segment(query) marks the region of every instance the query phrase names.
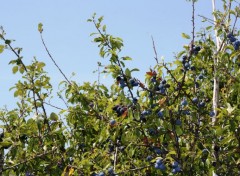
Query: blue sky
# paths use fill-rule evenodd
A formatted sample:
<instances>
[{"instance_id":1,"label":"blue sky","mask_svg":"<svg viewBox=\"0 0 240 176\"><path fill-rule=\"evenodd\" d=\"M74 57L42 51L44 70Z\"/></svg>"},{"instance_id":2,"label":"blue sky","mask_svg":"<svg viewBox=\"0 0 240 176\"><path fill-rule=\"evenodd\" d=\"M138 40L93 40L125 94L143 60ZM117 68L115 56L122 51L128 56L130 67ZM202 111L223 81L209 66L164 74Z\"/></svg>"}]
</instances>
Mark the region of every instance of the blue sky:
<instances>
[{"instance_id":1,"label":"blue sky","mask_svg":"<svg viewBox=\"0 0 240 176\"><path fill-rule=\"evenodd\" d=\"M92 23L86 22L95 11L99 16L103 15L105 24L109 33L124 39L124 48L121 56L127 55L132 57L133 61L129 64L131 68L138 67L142 71L136 76L143 80L144 73L155 64L151 38L151 34L154 38L159 56L164 56L166 61L171 61L174 57L173 53L181 50L183 45L188 43L189 41L182 39L181 34L182 32L190 34L192 29L191 22L191 3L184 0L169 0L165 1L153 0L149 1L143 0L134 1L124 0L119 1L115 0L93 0L89 1L83 0L60 0L56 1L44 0L38 1L26 0L22 1L16 0L1 1L1 16L0 23L4 28L7 34L7 38L16 40L12 46L23 48L24 63L30 63L34 56L47 64L46 69L52 78L52 83L56 86L63 79L48 57L41 43L40 36L37 29L38 23L43 23L45 41L51 53L59 65L69 78L72 72L76 73L74 79L80 82L97 80L97 75L92 72L97 69L97 61L104 61L99 57L97 45L92 42L93 38L88 35L96 31ZM13 92L8 91L20 77L17 75L12 75L11 68L7 63L16 57L10 52L6 51L0 55L0 79L1 83L0 100L0 107L5 105L11 106ZM196 5L196 15L201 14L211 18L211 1L201 0ZM106 78L101 78L102 82L110 83L114 82L110 76ZM196 18L197 29L200 29L202 25L200 17Z\"/></svg>"}]
</instances>

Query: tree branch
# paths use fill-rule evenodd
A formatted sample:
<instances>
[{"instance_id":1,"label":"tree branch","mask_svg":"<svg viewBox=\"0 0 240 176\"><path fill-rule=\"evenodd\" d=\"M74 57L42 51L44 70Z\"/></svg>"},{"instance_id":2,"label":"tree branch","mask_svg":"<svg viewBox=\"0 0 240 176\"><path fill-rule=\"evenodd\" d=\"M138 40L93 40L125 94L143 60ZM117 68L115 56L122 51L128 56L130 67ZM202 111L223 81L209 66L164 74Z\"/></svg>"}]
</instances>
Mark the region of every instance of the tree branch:
<instances>
[{"instance_id":1,"label":"tree branch","mask_svg":"<svg viewBox=\"0 0 240 176\"><path fill-rule=\"evenodd\" d=\"M58 69L68 83L70 86L71 84L71 83L63 72L57 64L56 62L49 51L47 47L43 38L43 37L42 33L40 33L42 44L43 44L46 51L48 55L54 64Z\"/></svg>"}]
</instances>

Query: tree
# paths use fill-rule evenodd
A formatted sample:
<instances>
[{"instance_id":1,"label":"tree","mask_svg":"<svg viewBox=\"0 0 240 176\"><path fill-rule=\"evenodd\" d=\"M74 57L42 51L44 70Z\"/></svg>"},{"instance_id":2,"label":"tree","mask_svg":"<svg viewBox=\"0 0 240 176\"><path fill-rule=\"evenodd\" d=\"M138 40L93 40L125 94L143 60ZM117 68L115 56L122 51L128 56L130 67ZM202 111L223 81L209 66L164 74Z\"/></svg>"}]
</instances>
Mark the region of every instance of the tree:
<instances>
[{"instance_id":1,"label":"tree","mask_svg":"<svg viewBox=\"0 0 240 176\"><path fill-rule=\"evenodd\" d=\"M240 81L239 77L240 57L240 42L237 38L240 34L235 25L240 13L240 9L233 0L226 1L222 0L224 12L214 11L214 21L205 17L201 18L211 24L196 35L195 26L194 1L192 2L193 12L192 20L193 26L192 36L183 33L183 37L191 41L176 56L176 60L171 63L160 62L153 39L153 47L155 54L156 65L146 72L144 81L132 76L133 72L138 71L137 68L126 68L125 63L132 59L128 56L120 56L123 45L123 40L107 33L106 26L102 24L103 17L97 18L95 13L89 21L94 24L97 32L92 34L99 48L101 57L109 59L109 65L103 67L99 61L99 67L103 68L103 72L111 75L114 80L112 85L108 87L97 82L80 85L76 82L68 79L58 66L45 44L42 34L42 23L38 27L44 47L64 78L60 84L59 99L66 104L66 108L60 108L49 103L53 90L51 85L50 78L44 70L45 63L34 59L30 65L26 65L21 54L22 48L13 48L13 41L7 39L3 28L0 36L3 43L0 47L0 53L7 49L16 55L16 59L10 61L13 73L22 74L22 79L18 81L12 89L15 97L19 98L16 109L11 110L1 109L0 116L2 132L0 136L1 159L0 164L0 175L100 175L208 175L214 172L218 175L239 175L240 161L240 123ZM212 99L214 92L214 81L216 77L219 82L219 88L217 106L213 106ZM216 44L211 33L215 30L219 39ZM48 112L46 106L50 106L57 109L53 112Z\"/></svg>"}]
</instances>

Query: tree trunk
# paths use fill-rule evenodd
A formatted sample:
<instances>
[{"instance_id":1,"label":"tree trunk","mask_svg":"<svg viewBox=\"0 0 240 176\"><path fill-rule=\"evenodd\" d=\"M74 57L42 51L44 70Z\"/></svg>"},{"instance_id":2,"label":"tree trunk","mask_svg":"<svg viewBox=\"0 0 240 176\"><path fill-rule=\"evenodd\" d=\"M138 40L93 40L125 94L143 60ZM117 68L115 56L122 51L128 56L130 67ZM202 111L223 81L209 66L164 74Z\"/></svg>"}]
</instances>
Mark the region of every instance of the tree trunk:
<instances>
[{"instance_id":1,"label":"tree trunk","mask_svg":"<svg viewBox=\"0 0 240 176\"><path fill-rule=\"evenodd\" d=\"M215 115L212 118L212 122L214 126L216 122L217 111L219 100L219 79L217 75L217 70L218 60L217 55L215 58L215 56L213 57L214 61L214 80L213 97L212 101L213 103L213 108L212 106ZM219 51L220 47L220 39L217 35L217 30L215 27L215 33L216 41L217 51ZM213 13L214 13L216 9L216 5L215 0L212 0L212 9ZM216 26L216 18L214 14L213 15L214 23ZM214 170L213 172L213 176L217 176L217 175Z\"/></svg>"}]
</instances>

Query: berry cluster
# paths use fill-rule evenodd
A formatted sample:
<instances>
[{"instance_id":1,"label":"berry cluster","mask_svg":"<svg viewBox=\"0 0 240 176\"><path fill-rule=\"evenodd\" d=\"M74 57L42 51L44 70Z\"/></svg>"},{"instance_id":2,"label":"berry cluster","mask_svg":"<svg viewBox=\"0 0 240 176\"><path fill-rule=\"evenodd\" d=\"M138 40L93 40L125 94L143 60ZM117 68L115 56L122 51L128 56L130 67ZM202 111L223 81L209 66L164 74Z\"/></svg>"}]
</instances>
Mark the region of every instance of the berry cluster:
<instances>
[{"instance_id":1,"label":"berry cluster","mask_svg":"<svg viewBox=\"0 0 240 176\"><path fill-rule=\"evenodd\" d=\"M201 47L199 46L193 46L193 54L195 55L199 54L198 53L201 49Z\"/></svg>"},{"instance_id":2,"label":"berry cluster","mask_svg":"<svg viewBox=\"0 0 240 176\"><path fill-rule=\"evenodd\" d=\"M229 33L227 36L227 37L229 40L233 45L235 50L239 50L240 45L240 41L238 40L236 39L238 38L234 38L236 37L232 34L234 33Z\"/></svg>"},{"instance_id":3,"label":"berry cluster","mask_svg":"<svg viewBox=\"0 0 240 176\"><path fill-rule=\"evenodd\" d=\"M159 90L161 94L165 94L166 90L167 90L167 88L171 87L169 86L171 85L167 84L166 80L162 80L158 87L158 92Z\"/></svg>"},{"instance_id":4,"label":"berry cluster","mask_svg":"<svg viewBox=\"0 0 240 176\"><path fill-rule=\"evenodd\" d=\"M166 166L165 165L162 161L161 159L157 159L155 164L155 168L158 169L163 170L161 171L165 171L166 170Z\"/></svg>"},{"instance_id":5,"label":"berry cluster","mask_svg":"<svg viewBox=\"0 0 240 176\"><path fill-rule=\"evenodd\" d=\"M172 165L172 169L173 167L172 172L174 174L176 174L181 171L181 169L178 162L174 161Z\"/></svg>"},{"instance_id":6,"label":"berry cluster","mask_svg":"<svg viewBox=\"0 0 240 176\"><path fill-rule=\"evenodd\" d=\"M119 117L124 114L124 113L127 109L127 107L121 105L117 105L113 107L112 110L116 112L118 117Z\"/></svg>"},{"instance_id":7,"label":"berry cluster","mask_svg":"<svg viewBox=\"0 0 240 176\"><path fill-rule=\"evenodd\" d=\"M191 66L190 63L190 61L189 61L187 56L185 54L182 58L183 71L186 70L192 70L192 71L196 70L195 66ZM198 47L196 51L194 51L194 53L198 53Z\"/></svg>"},{"instance_id":8,"label":"berry cluster","mask_svg":"<svg viewBox=\"0 0 240 176\"><path fill-rule=\"evenodd\" d=\"M117 79L117 83L121 86L119 87L123 88L128 85L125 83L127 82L126 79L122 78L121 76L117 76L116 81ZM133 87L135 87L139 85L139 83L135 78L131 78L130 80L129 78L129 84Z\"/></svg>"},{"instance_id":9,"label":"berry cluster","mask_svg":"<svg viewBox=\"0 0 240 176\"><path fill-rule=\"evenodd\" d=\"M141 112L140 119L142 122L146 122L146 116L151 114L153 112L150 110L144 110Z\"/></svg>"},{"instance_id":10,"label":"berry cluster","mask_svg":"<svg viewBox=\"0 0 240 176\"><path fill-rule=\"evenodd\" d=\"M138 81L134 78L131 78L129 81L130 85L133 87L135 87L139 85Z\"/></svg>"},{"instance_id":11,"label":"berry cluster","mask_svg":"<svg viewBox=\"0 0 240 176\"><path fill-rule=\"evenodd\" d=\"M120 87L123 88L126 86L125 80L120 76L119 75L116 79L118 84L120 84Z\"/></svg>"},{"instance_id":12,"label":"berry cluster","mask_svg":"<svg viewBox=\"0 0 240 176\"><path fill-rule=\"evenodd\" d=\"M114 173L114 171L113 167L109 167L111 168L108 168L108 174L106 175L111 176L117 175ZM105 176L105 174L102 170L101 172L97 174L95 173L92 174L92 176Z\"/></svg>"}]
</instances>

